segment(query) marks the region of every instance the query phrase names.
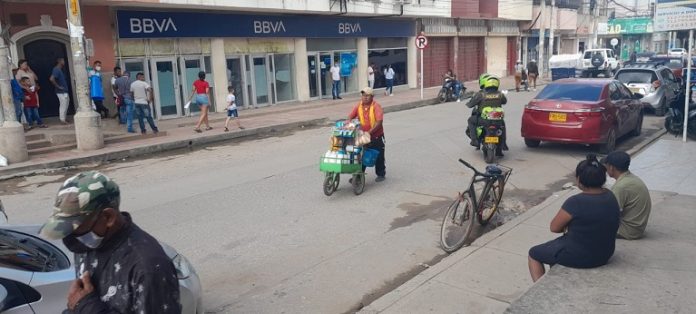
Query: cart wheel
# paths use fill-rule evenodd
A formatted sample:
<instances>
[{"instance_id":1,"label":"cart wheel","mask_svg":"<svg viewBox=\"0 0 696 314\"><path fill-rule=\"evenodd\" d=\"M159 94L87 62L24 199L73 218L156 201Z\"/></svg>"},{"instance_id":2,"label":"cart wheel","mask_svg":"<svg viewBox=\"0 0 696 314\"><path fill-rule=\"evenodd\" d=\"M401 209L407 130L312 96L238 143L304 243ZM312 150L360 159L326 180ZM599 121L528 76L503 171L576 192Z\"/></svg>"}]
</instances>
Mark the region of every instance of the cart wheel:
<instances>
[{"instance_id":1,"label":"cart wheel","mask_svg":"<svg viewBox=\"0 0 696 314\"><path fill-rule=\"evenodd\" d=\"M323 187L323 188L325 195L329 196L333 194L337 189L340 181L340 174L336 173L327 172L325 176Z\"/></svg>"},{"instance_id":2,"label":"cart wheel","mask_svg":"<svg viewBox=\"0 0 696 314\"><path fill-rule=\"evenodd\" d=\"M352 178L352 182L353 190L355 195L359 195L363 193L365 185L365 175L364 173L360 173L358 174L354 174Z\"/></svg>"}]
</instances>

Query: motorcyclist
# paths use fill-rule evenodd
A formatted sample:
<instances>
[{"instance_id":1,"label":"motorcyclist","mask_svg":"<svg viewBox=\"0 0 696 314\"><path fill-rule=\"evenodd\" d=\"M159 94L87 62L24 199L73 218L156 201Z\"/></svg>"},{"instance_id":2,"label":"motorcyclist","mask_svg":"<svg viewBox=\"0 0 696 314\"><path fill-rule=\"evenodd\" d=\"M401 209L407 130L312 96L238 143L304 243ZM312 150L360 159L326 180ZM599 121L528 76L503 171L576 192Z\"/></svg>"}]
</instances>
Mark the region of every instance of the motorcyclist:
<instances>
[{"instance_id":1,"label":"motorcyclist","mask_svg":"<svg viewBox=\"0 0 696 314\"><path fill-rule=\"evenodd\" d=\"M479 79L479 83L482 90L476 93L467 104L467 107L472 108L472 114L468 121L468 134L471 139L470 144L475 147L480 148L480 144L478 140L477 128L480 123L480 114L484 107L500 107L507 103L507 99L503 93L499 91L500 81L498 78L484 73ZM502 148L507 150L506 139L506 134L503 132L502 141ZM503 155L501 151L497 152L498 156L502 156Z\"/></svg>"},{"instance_id":2,"label":"motorcyclist","mask_svg":"<svg viewBox=\"0 0 696 314\"><path fill-rule=\"evenodd\" d=\"M459 95L461 91L461 84L457 81L457 77L456 76L450 68L445 74L444 77L443 75L444 79L443 87L447 89L452 89L452 93L453 97L457 98L457 101L461 101L459 99Z\"/></svg>"}]
</instances>

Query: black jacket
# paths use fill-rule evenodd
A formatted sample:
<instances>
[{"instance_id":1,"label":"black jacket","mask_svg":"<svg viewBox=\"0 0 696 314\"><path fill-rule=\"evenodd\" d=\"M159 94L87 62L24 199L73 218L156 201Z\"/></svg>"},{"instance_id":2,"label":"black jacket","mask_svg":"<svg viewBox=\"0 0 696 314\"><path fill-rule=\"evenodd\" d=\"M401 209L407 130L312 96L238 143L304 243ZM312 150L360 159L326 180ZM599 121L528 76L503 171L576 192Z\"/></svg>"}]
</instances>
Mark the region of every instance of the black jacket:
<instances>
[{"instance_id":1,"label":"black jacket","mask_svg":"<svg viewBox=\"0 0 696 314\"><path fill-rule=\"evenodd\" d=\"M95 291L78 302L74 311L68 313L100 314L113 313L151 313L156 314L181 313L181 308L179 296L179 285L176 270L173 264L162 248L158 241L134 224L129 214L122 212L127 224L111 239L98 249L84 254L76 255L76 271L79 278L84 271L90 271L92 283L95 287Z\"/></svg>"}]
</instances>

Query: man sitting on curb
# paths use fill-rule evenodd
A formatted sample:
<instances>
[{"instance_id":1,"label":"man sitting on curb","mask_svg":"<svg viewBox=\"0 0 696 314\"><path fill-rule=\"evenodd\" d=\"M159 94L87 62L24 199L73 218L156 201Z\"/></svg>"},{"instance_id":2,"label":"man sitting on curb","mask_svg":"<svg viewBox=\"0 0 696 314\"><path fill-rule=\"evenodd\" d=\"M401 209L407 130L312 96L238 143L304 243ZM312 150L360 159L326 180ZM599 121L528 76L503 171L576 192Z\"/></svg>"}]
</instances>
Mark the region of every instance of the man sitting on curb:
<instances>
[{"instance_id":1,"label":"man sitting on curb","mask_svg":"<svg viewBox=\"0 0 696 314\"><path fill-rule=\"evenodd\" d=\"M638 239L642 237L647 224L651 209L651 200L648 188L641 179L633 174L628 170L630 162L630 157L627 153L620 151L614 151L601 160L607 170L607 174L616 180L612 190L618 202L621 209L621 214L620 225L617 234L617 238L627 239L631 240Z\"/></svg>"}]
</instances>

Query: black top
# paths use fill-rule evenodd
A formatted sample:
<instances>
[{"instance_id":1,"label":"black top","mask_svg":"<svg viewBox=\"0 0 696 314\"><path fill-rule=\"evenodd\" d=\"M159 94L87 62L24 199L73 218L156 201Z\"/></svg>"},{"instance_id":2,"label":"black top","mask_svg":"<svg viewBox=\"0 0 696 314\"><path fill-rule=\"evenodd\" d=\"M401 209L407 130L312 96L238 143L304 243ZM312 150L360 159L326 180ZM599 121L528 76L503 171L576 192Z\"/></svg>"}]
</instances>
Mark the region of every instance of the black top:
<instances>
[{"instance_id":1,"label":"black top","mask_svg":"<svg viewBox=\"0 0 696 314\"><path fill-rule=\"evenodd\" d=\"M78 278L85 271L90 271L95 291L80 301L77 305L73 313L97 314L98 313L181 313L181 307L179 297L179 285L175 267L160 245L157 240L134 224L128 213L122 212L127 224L116 235L97 250L76 256L76 270Z\"/></svg>"},{"instance_id":2,"label":"black top","mask_svg":"<svg viewBox=\"0 0 696 314\"><path fill-rule=\"evenodd\" d=\"M572 196L565 201L562 208L572 216L567 233L563 236L565 247L562 253L565 261L571 261L573 265L566 265L573 267L590 267L604 265L614 253L616 234L619 226L620 208L614 195L610 190L605 190L600 194L589 194L583 193Z\"/></svg>"},{"instance_id":3,"label":"black top","mask_svg":"<svg viewBox=\"0 0 696 314\"><path fill-rule=\"evenodd\" d=\"M527 66L528 73L531 74L538 74L538 66L536 62L529 62Z\"/></svg>"}]
</instances>

